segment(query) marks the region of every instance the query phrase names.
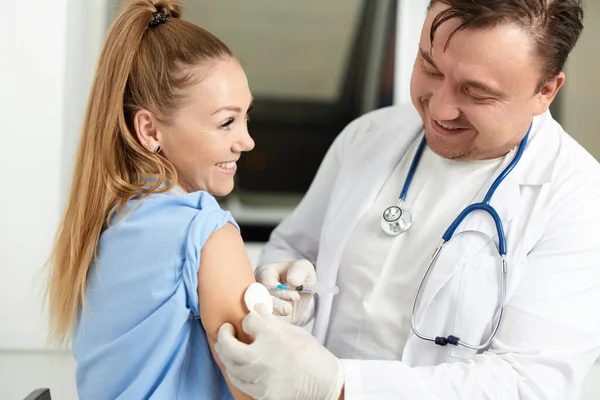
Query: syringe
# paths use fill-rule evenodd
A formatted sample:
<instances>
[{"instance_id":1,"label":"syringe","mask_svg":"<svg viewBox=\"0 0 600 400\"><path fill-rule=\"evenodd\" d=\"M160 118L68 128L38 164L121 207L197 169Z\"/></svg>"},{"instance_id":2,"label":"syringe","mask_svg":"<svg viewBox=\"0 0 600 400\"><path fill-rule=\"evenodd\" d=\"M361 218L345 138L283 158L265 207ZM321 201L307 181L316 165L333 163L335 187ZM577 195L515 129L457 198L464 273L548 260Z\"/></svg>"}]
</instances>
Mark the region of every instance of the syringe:
<instances>
[{"instance_id":1,"label":"syringe","mask_svg":"<svg viewBox=\"0 0 600 400\"><path fill-rule=\"evenodd\" d=\"M319 295L330 294L335 295L339 293L339 288L336 286L330 287L326 287L318 283L311 285L303 285L295 286L291 285L287 284L279 284L275 286L269 285L265 285L268 290L273 291L281 290L288 291L292 291L308 293L315 293Z\"/></svg>"}]
</instances>

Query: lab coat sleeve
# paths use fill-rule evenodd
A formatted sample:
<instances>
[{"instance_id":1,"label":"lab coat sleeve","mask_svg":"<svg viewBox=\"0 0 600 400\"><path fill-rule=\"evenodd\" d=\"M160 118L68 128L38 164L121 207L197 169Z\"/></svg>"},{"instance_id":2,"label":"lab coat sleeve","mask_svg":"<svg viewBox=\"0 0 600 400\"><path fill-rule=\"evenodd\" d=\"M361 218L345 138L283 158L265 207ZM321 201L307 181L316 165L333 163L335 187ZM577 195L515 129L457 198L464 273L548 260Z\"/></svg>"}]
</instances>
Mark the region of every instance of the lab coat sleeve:
<instances>
[{"instance_id":1,"label":"lab coat sleeve","mask_svg":"<svg viewBox=\"0 0 600 400\"><path fill-rule=\"evenodd\" d=\"M598 168L564 180L555 195L548 210L552 215L541 238L529 252L523 277L506 307L503 322L489 350L468 360L459 360L429 367L410 367L399 361L344 360L346 400L423 399L457 400L462 399L520 399L537 400L578 398L582 382L598 356L600 347L600 216L598 204L600 196L600 182Z\"/></svg>"},{"instance_id":2,"label":"lab coat sleeve","mask_svg":"<svg viewBox=\"0 0 600 400\"><path fill-rule=\"evenodd\" d=\"M320 236L324 218L329 202L331 193L336 181L345 150L361 120L355 120L348 125L336 138L327 152L307 192L295 210L276 227L264 248L260 260L260 264L264 263L305 259L315 264L317 257Z\"/></svg>"}]
</instances>

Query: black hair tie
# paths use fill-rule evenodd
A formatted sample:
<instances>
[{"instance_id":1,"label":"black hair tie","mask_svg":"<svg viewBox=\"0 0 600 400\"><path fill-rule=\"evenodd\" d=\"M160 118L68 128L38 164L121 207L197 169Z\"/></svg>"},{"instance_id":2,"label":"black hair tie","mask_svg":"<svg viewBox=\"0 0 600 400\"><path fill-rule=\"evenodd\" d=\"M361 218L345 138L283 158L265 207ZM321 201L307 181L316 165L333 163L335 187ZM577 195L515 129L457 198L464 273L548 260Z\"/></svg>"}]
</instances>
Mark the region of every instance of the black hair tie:
<instances>
[{"instance_id":1,"label":"black hair tie","mask_svg":"<svg viewBox=\"0 0 600 400\"><path fill-rule=\"evenodd\" d=\"M162 11L155 11L157 12L153 12L153 20L149 22L148 27L153 28L165 22L170 16L170 14L168 14Z\"/></svg>"}]
</instances>

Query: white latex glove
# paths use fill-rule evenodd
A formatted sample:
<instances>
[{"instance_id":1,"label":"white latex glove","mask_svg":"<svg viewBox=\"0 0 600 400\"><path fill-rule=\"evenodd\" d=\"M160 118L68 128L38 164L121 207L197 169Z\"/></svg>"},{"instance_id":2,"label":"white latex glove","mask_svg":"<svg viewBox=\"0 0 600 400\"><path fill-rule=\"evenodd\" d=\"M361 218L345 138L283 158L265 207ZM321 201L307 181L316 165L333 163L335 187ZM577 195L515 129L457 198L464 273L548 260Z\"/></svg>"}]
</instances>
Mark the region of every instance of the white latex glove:
<instances>
[{"instance_id":1,"label":"white latex glove","mask_svg":"<svg viewBox=\"0 0 600 400\"><path fill-rule=\"evenodd\" d=\"M244 318L242 326L244 331L255 339L250 346L237 340L233 326L229 322L221 326L215 348L219 358L223 364L231 381L235 386L255 399L264 400L338 400L344 383L344 375L342 362L326 349L320 345L314 337L303 328L292 325L269 313L263 305L258 305L256 309L257 313L251 313Z\"/></svg>"},{"instance_id":2,"label":"white latex glove","mask_svg":"<svg viewBox=\"0 0 600 400\"><path fill-rule=\"evenodd\" d=\"M257 267L255 271L255 275L256 281L266 286L275 286L279 284L287 283L291 286L310 285L316 284L317 278L314 266L308 260L297 260L295 261L289 261L264 264ZM313 293L299 293L295 291L289 291L279 290L272 293L274 300L274 314L280 316L287 322L297 325L306 313L309 305L313 297Z\"/></svg>"}]
</instances>

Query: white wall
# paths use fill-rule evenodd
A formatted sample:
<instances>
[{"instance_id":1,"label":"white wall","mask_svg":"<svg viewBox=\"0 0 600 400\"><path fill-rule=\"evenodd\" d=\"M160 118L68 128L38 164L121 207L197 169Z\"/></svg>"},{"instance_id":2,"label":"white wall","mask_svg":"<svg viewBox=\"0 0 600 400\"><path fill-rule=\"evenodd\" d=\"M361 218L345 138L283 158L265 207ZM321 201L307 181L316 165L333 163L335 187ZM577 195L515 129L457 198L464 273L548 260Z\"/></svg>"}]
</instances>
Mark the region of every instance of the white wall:
<instances>
[{"instance_id":1,"label":"white wall","mask_svg":"<svg viewBox=\"0 0 600 400\"><path fill-rule=\"evenodd\" d=\"M60 203L62 140L64 108L66 39L65 35L67 0L52 1L35 0L30 2L12 2L10 9L11 18L4 18L0 26L3 61L0 65L0 74L3 78L0 121L3 152L0 162L0 168L3 172L3 194L0 198L0 286L0 313L2 320L0 327L0 347L42 347L43 342L38 332L44 330L39 305L33 283L36 271L45 262L58 219Z\"/></svg>"},{"instance_id":2,"label":"white wall","mask_svg":"<svg viewBox=\"0 0 600 400\"><path fill-rule=\"evenodd\" d=\"M584 29L582 36L567 63L565 70L567 76L565 85L562 90L560 102L560 115L564 128L598 160L600 160L600 136L598 132L600 125L600 98L597 93L600 89L600 53L598 45L600 38L600 0L589 0L584 2L585 6Z\"/></svg>"},{"instance_id":3,"label":"white wall","mask_svg":"<svg viewBox=\"0 0 600 400\"><path fill-rule=\"evenodd\" d=\"M394 86L394 104L405 104L411 102L410 93L410 83L414 61L418 52L418 44L420 40L420 35L421 29L426 17L426 10L429 0L398 0L397 17L397 25L396 56L395 60L396 70Z\"/></svg>"},{"instance_id":4,"label":"white wall","mask_svg":"<svg viewBox=\"0 0 600 400\"><path fill-rule=\"evenodd\" d=\"M0 348L45 348L47 327L41 309L42 286L44 279L41 269L49 254L55 230L63 208L71 173L72 161L95 63L104 31L102 12L105 8L103 0L52 0L31 0L26 2L11 2L10 18L5 18L0 26L3 61L0 65L0 74L3 78L0 117L3 153L0 159L0 168L3 172L3 194L0 198L0 283Z\"/></svg>"},{"instance_id":5,"label":"white wall","mask_svg":"<svg viewBox=\"0 0 600 400\"><path fill-rule=\"evenodd\" d=\"M0 141L3 151L0 163L3 179L0 201L0 399L19 399L39 385L51 386L57 398L75 399L73 367L70 356L50 351L46 341L48 329L41 301L44 275L40 275L41 268L48 256L57 224L64 205L71 172L71 165L95 62L105 30L103 17L105 8L104 0L33 0L14 2L2 1L5 17L0 25L0 75L3 79L0 91Z\"/></svg>"}]
</instances>

